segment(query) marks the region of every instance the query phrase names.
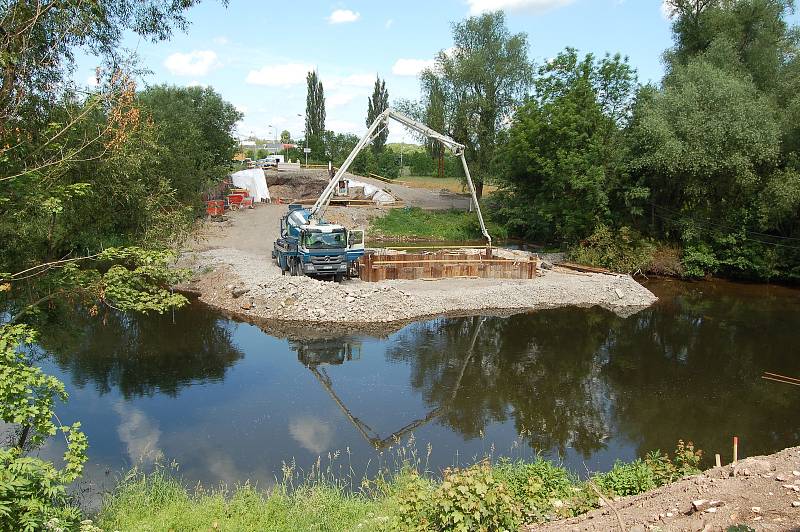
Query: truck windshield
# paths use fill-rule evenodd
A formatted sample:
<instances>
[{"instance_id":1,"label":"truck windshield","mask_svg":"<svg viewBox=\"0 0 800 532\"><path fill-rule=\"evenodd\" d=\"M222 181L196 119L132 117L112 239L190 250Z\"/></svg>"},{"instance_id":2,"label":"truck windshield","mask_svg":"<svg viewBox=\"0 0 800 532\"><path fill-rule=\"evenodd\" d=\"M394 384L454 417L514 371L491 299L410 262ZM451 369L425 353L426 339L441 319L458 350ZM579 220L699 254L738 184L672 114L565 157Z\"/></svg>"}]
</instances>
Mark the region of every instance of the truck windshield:
<instances>
[{"instance_id":1,"label":"truck windshield","mask_svg":"<svg viewBox=\"0 0 800 532\"><path fill-rule=\"evenodd\" d=\"M340 249L345 247L346 240L344 231L327 233L315 232L305 232L303 238L303 246L308 249Z\"/></svg>"}]
</instances>

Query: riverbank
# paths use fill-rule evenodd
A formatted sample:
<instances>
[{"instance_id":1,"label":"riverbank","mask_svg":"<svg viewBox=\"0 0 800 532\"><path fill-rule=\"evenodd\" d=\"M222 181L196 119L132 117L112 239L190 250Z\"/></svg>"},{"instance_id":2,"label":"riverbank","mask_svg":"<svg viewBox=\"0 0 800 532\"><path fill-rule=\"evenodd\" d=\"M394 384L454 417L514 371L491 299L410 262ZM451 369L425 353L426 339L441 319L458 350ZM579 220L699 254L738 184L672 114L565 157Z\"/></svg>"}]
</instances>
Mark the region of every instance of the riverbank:
<instances>
[{"instance_id":1,"label":"riverbank","mask_svg":"<svg viewBox=\"0 0 800 532\"><path fill-rule=\"evenodd\" d=\"M397 323L440 315L460 315L489 311L519 312L564 306L588 307L597 305L621 315L629 315L654 303L658 298L628 275L586 274L557 269L540 269L541 275L531 280L472 279L414 280L398 280L367 283L356 279L336 283L304 277L283 276L271 257L272 244L277 236L279 220L286 207L279 205L260 205L255 210L234 212L226 223L207 226L194 248L182 255L178 265L194 272L191 281L177 289L196 295L203 303L250 321L255 319L299 323L346 323L350 324ZM498 255L527 259L530 255L524 251L497 250Z\"/></svg>"},{"instance_id":2,"label":"riverbank","mask_svg":"<svg viewBox=\"0 0 800 532\"><path fill-rule=\"evenodd\" d=\"M800 483L800 446L765 457L749 458L734 466L719 467L699 474L693 468L692 450L682 449L683 454L619 464L610 471L593 475L590 481L579 481L572 473L547 461L480 463L466 469L445 471L443 481L418 472L408 464L392 476L364 482L337 478L319 469L300 481L289 468L284 479L267 492L247 483L237 489L186 489L179 480L162 470L150 475L132 474L125 478L98 515L98 526L107 530L221 529L226 530L417 530L449 528L464 522L469 530L482 527L515 529L519 527L526 532L557 530L723 530L730 526L745 525L754 530L791 530L800 519L797 487ZM681 472L691 475L675 482L668 482Z\"/></svg>"}]
</instances>

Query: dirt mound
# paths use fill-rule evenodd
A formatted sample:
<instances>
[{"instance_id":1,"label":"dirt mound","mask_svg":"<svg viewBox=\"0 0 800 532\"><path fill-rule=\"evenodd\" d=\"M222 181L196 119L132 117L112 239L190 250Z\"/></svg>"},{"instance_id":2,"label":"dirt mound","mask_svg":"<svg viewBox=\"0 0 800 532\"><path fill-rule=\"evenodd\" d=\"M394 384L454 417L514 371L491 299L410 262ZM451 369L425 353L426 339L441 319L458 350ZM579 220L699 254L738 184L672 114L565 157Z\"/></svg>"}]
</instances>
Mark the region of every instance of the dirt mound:
<instances>
[{"instance_id":1,"label":"dirt mound","mask_svg":"<svg viewBox=\"0 0 800 532\"><path fill-rule=\"evenodd\" d=\"M538 526L532 525L523 529L529 532L550 531L609 531L620 530L642 532L650 530L673 531L717 531L744 525L756 530L785 531L800 531L800 447L794 447L766 457L752 457L741 461L736 465L712 469L706 472L637 496L628 497L612 502L613 508L606 507L575 518ZM747 530L743 526L737 530Z\"/></svg>"},{"instance_id":2,"label":"dirt mound","mask_svg":"<svg viewBox=\"0 0 800 532\"><path fill-rule=\"evenodd\" d=\"M270 170L265 173L271 197L290 200L309 199L315 199L319 197L327 184L327 171L323 170L307 170L293 171L291 170L283 171Z\"/></svg>"}]
</instances>

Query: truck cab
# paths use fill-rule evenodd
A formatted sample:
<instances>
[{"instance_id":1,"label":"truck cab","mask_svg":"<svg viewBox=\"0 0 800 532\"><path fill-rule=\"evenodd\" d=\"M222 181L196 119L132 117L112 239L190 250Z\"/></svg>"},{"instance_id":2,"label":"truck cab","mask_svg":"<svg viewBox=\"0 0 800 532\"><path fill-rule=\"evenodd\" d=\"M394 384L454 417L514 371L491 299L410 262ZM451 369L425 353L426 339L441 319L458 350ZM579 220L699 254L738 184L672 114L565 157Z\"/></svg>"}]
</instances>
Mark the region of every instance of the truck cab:
<instances>
[{"instance_id":1,"label":"truck cab","mask_svg":"<svg viewBox=\"0 0 800 532\"><path fill-rule=\"evenodd\" d=\"M353 273L355 263L364 253L364 230L348 230L341 225L324 222L316 223L309 223L310 213L300 205L290 205L288 214L281 218L280 227L281 237L274 243L273 256L284 274L288 272L292 275L305 275L317 277L329 277L339 281Z\"/></svg>"}]
</instances>

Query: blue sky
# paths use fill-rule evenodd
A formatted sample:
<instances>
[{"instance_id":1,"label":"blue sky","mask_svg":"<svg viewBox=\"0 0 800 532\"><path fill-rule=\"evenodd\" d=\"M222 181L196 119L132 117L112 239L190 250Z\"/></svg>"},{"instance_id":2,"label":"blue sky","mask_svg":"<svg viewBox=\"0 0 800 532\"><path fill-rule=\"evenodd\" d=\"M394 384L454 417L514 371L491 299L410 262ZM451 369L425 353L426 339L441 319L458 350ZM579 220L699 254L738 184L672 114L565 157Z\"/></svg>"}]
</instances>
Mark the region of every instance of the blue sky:
<instances>
[{"instance_id":1,"label":"blue sky","mask_svg":"<svg viewBox=\"0 0 800 532\"><path fill-rule=\"evenodd\" d=\"M215 2L205 2L187 12L191 25L185 34L179 32L168 42L153 44L129 36L124 46L136 51L142 66L153 72L142 79L140 85L167 83L178 85L202 84L212 86L246 115L237 128L241 135L255 134L266 138L287 128L295 138L302 135L305 100L305 74L311 67L319 70L327 98L327 128L339 132L364 133L366 105L376 74L385 77L391 100L418 97L417 69L433 58L438 51L452 46L450 23L487 9L504 9L510 31L528 33L531 58L540 63L568 46L599 54L619 52L628 56L643 81L659 81L663 71L660 53L671 44L670 24L663 14L661 0L407 0L401 3L371 0L280 2L231 0L227 7ZM94 78L94 62L89 58L82 58L77 75L84 81ZM400 126L390 128L390 141L413 140Z\"/></svg>"}]
</instances>

